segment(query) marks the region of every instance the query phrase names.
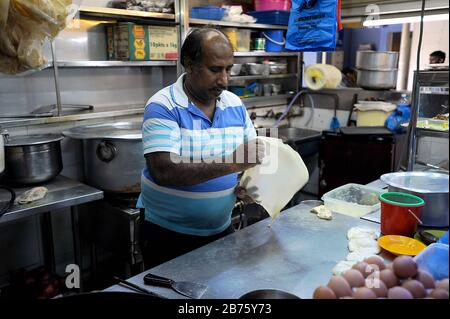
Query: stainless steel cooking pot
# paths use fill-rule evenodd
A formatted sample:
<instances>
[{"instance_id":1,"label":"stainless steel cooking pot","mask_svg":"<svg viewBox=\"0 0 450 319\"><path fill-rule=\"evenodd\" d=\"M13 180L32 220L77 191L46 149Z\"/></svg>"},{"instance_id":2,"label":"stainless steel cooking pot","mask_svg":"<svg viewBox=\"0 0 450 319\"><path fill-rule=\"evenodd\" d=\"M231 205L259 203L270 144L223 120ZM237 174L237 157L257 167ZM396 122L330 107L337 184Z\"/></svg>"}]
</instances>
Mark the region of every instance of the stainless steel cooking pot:
<instances>
[{"instance_id":1,"label":"stainless steel cooking pot","mask_svg":"<svg viewBox=\"0 0 450 319\"><path fill-rule=\"evenodd\" d=\"M357 69L357 86L368 89L390 89L396 87L397 75L397 69L391 70L367 70Z\"/></svg>"},{"instance_id":2,"label":"stainless steel cooking pot","mask_svg":"<svg viewBox=\"0 0 450 319\"><path fill-rule=\"evenodd\" d=\"M140 193L140 184L141 172L145 164L145 159L143 155L141 126L142 122L120 122L118 123L98 124L79 127L62 132L64 135L75 139L82 140L84 153L84 169L86 181L88 184L111 193Z\"/></svg>"},{"instance_id":3,"label":"stainless steel cooking pot","mask_svg":"<svg viewBox=\"0 0 450 319\"><path fill-rule=\"evenodd\" d=\"M412 194L420 197L424 199L425 205L421 212L420 218L425 226L442 227L447 227L449 224L449 199L448 195L449 187L449 176L446 174L426 172L400 172L396 173L383 174L380 179L389 186L387 190L395 192L402 192Z\"/></svg>"},{"instance_id":4,"label":"stainless steel cooking pot","mask_svg":"<svg viewBox=\"0 0 450 319\"><path fill-rule=\"evenodd\" d=\"M48 181L57 176L61 171L63 167L60 142L63 138L61 135L48 134L44 135L36 135L9 137L5 145L5 178L8 183L15 185L26 185L40 183Z\"/></svg>"},{"instance_id":5,"label":"stainless steel cooking pot","mask_svg":"<svg viewBox=\"0 0 450 319\"><path fill-rule=\"evenodd\" d=\"M397 69L398 57L398 53L390 51L357 51L356 60L356 65L357 69L370 70L378 70L385 71Z\"/></svg>"}]
</instances>

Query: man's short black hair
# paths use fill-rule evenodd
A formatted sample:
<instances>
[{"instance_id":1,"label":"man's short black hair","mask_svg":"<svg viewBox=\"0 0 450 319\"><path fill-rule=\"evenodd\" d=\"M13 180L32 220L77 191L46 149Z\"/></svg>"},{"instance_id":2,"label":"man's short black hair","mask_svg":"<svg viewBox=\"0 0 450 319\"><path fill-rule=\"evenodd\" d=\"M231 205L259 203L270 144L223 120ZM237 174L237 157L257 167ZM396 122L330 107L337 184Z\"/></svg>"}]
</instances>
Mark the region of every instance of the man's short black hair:
<instances>
[{"instance_id":1,"label":"man's short black hair","mask_svg":"<svg viewBox=\"0 0 450 319\"><path fill-rule=\"evenodd\" d=\"M446 53L442 51L438 50L439 51L435 51L430 54L430 56L435 56L444 61L445 61L446 57Z\"/></svg>"},{"instance_id":2,"label":"man's short black hair","mask_svg":"<svg viewBox=\"0 0 450 319\"><path fill-rule=\"evenodd\" d=\"M185 40L182 46L181 51L181 55L180 57L182 66L186 68L187 62L190 61L194 64L199 64L202 59L202 52L203 40L206 34L210 32L215 32L224 36L224 38L228 43L231 49L233 47L225 34L218 30L210 27L206 27L204 28L200 28L192 30L188 35Z\"/></svg>"}]
</instances>

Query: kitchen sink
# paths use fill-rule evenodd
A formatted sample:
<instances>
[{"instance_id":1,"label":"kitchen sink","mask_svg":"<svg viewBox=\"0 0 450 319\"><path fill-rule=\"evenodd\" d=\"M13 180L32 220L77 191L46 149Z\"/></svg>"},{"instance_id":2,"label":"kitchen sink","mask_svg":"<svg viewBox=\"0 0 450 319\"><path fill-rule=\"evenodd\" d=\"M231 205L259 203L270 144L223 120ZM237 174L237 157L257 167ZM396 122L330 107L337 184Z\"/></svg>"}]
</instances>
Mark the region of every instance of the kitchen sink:
<instances>
[{"instance_id":1,"label":"kitchen sink","mask_svg":"<svg viewBox=\"0 0 450 319\"><path fill-rule=\"evenodd\" d=\"M281 139L288 144L294 149L304 158L318 154L319 150L319 145L322 134L320 131L310 129L296 128L291 127L287 128L278 128L277 132L276 129L261 129L257 130L258 136L268 136L277 137Z\"/></svg>"}]
</instances>

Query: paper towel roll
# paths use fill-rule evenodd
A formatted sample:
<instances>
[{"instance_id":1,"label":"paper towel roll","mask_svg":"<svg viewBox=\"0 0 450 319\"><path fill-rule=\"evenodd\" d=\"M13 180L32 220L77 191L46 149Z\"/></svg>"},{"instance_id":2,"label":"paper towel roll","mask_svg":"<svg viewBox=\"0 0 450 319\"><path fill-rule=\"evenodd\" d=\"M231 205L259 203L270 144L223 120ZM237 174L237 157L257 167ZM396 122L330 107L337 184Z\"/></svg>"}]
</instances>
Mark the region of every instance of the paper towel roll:
<instances>
[{"instance_id":1,"label":"paper towel roll","mask_svg":"<svg viewBox=\"0 0 450 319\"><path fill-rule=\"evenodd\" d=\"M342 79L342 75L339 69L332 65L324 64L315 64L307 67L305 73L305 80L307 87L312 90L329 89L337 88L340 84Z\"/></svg>"}]
</instances>

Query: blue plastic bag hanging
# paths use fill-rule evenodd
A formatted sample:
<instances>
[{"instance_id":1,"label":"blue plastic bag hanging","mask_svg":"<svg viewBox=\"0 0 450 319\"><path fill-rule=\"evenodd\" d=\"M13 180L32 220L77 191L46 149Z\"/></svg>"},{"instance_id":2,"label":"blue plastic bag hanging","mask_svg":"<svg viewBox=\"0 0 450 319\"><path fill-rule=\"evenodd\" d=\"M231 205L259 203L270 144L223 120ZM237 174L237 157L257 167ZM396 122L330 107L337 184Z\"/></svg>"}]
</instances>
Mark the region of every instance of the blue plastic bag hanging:
<instances>
[{"instance_id":1,"label":"blue plastic bag hanging","mask_svg":"<svg viewBox=\"0 0 450 319\"><path fill-rule=\"evenodd\" d=\"M315 52L334 51L336 47L338 24L338 10L339 12L338 0L293 0L286 40L286 49L293 51L310 51Z\"/></svg>"}]
</instances>

